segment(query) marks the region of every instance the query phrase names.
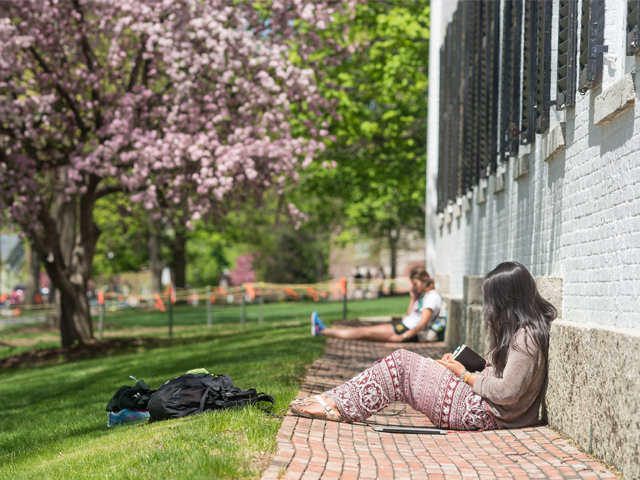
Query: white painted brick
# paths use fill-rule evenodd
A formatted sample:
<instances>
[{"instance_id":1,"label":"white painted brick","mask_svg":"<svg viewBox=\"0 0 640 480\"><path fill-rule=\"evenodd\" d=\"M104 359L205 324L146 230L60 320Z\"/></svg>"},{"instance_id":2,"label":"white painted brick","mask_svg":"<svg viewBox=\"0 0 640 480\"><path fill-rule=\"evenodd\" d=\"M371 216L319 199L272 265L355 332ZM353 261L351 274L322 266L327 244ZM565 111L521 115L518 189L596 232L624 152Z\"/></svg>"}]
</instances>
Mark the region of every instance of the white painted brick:
<instances>
[{"instance_id":1,"label":"white painted brick","mask_svg":"<svg viewBox=\"0 0 640 480\"><path fill-rule=\"evenodd\" d=\"M451 228L438 230L432 245L433 271L450 274L450 294L462 295L462 275L486 273L502 261L515 260L524 263L534 276L549 275L562 277L564 286L563 317L578 322L593 322L612 326L640 328L640 107L637 102L614 118L597 127L598 117L595 110L616 87L630 71L624 65L640 68L640 56L630 63L623 53L621 2L607 2L605 40L614 59L611 69L605 60L602 90L577 97L577 107L564 113L566 124L565 147L549 163L544 163L543 136L538 136L529 153L529 174L513 181L518 169L515 160L511 160L503 191L500 195L483 195L485 203L478 205L477 189L469 212L462 215L462 221L452 223ZM429 161L437 160L437 137L430 134ZM430 101L437 100L437 83L431 82ZM437 113L429 116L430 133L437 122ZM443 2L448 13L455 8L455 2ZM440 36L431 48L439 49ZM553 113L551 130L558 123ZM493 182L486 191L492 192Z\"/></svg>"}]
</instances>

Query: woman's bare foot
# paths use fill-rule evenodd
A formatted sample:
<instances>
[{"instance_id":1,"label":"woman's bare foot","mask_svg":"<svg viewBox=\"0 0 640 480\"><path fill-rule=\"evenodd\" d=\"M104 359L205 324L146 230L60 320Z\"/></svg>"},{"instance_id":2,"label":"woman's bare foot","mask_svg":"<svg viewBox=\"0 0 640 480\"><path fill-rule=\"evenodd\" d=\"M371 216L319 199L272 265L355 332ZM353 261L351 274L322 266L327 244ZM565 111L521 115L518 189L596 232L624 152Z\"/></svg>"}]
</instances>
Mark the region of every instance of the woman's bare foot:
<instances>
[{"instance_id":1,"label":"woman's bare foot","mask_svg":"<svg viewBox=\"0 0 640 480\"><path fill-rule=\"evenodd\" d=\"M314 402L307 402L309 403L295 405L295 410L306 413L310 415L320 415L327 414L323 406L320 402L316 401ZM339 415L339 412L333 399L322 394L320 396L333 411L334 412Z\"/></svg>"},{"instance_id":2,"label":"woman's bare foot","mask_svg":"<svg viewBox=\"0 0 640 480\"><path fill-rule=\"evenodd\" d=\"M295 407L297 408L301 406L313 403L318 403L317 399L314 397L307 397L309 398L299 399L295 399L290 402L289 407Z\"/></svg>"}]
</instances>

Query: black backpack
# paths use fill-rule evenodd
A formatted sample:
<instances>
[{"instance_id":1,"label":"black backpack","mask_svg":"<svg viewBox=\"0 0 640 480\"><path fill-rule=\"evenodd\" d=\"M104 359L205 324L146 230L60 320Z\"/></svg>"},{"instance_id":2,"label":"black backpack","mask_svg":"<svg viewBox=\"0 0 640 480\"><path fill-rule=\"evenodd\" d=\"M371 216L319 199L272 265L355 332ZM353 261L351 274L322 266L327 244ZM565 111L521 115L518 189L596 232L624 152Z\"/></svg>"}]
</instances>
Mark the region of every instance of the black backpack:
<instances>
[{"instance_id":1,"label":"black backpack","mask_svg":"<svg viewBox=\"0 0 640 480\"><path fill-rule=\"evenodd\" d=\"M263 401L270 402L271 406L263 410L269 414L275 403L274 397L261 393L257 393L255 389L243 390L234 386L231 377L227 375L199 373L201 374L185 374L168 381L163 385L152 395L147 408L150 414L150 423L156 421L182 417L213 410L232 408L240 408L248 404L255 404Z\"/></svg>"}]
</instances>

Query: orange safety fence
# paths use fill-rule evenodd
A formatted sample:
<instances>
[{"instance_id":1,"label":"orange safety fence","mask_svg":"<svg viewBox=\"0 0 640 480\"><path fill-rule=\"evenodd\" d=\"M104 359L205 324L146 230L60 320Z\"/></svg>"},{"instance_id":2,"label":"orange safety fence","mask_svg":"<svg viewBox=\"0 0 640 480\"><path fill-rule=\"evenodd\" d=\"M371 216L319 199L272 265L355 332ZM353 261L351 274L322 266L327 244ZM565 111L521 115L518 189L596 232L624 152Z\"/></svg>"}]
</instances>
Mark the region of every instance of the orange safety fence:
<instances>
[{"instance_id":1,"label":"orange safety fence","mask_svg":"<svg viewBox=\"0 0 640 480\"><path fill-rule=\"evenodd\" d=\"M318 293L314 288L310 287L308 287L307 290L308 295L315 301L318 302L320 299L320 297Z\"/></svg>"},{"instance_id":2,"label":"orange safety fence","mask_svg":"<svg viewBox=\"0 0 640 480\"><path fill-rule=\"evenodd\" d=\"M155 302L155 308L163 312L166 312L166 309L163 301L160 295L156 292L154 295L156 301Z\"/></svg>"},{"instance_id":3,"label":"orange safety fence","mask_svg":"<svg viewBox=\"0 0 640 480\"><path fill-rule=\"evenodd\" d=\"M284 290L286 294L287 294L289 298L295 300L299 300L300 297L298 293L294 290L288 287L284 287Z\"/></svg>"},{"instance_id":4,"label":"orange safety fence","mask_svg":"<svg viewBox=\"0 0 640 480\"><path fill-rule=\"evenodd\" d=\"M243 296L248 295L252 301L259 297L266 297L268 301L280 301L284 300L297 301L305 297L311 299L315 302L343 299L345 295L350 299L376 298L380 292L408 292L411 285L409 279L404 277L391 280L384 279L358 280L343 278L312 284L275 284L263 282L248 282L239 286L226 286L180 289L169 286L162 292L150 293L127 293L96 290L92 306L92 313L97 314L96 308L103 305L111 312L124 308L133 308L154 306L157 310L166 311L166 303L170 299L171 303L188 303L195 307L203 299L220 305L238 303ZM56 315L56 304L20 305L7 305L9 296L3 293L0 297L0 316L11 316Z\"/></svg>"}]
</instances>

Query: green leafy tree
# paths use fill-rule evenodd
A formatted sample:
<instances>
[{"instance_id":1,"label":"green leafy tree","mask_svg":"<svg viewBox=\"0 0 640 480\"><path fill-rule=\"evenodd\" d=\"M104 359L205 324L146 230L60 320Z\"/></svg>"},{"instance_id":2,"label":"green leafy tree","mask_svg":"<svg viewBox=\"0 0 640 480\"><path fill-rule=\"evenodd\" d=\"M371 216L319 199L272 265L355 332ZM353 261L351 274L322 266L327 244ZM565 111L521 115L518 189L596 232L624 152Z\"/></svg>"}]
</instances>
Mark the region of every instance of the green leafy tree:
<instances>
[{"instance_id":1,"label":"green leafy tree","mask_svg":"<svg viewBox=\"0 0 640 480\"><path fill-rule=\"evenodd\" d=\"M107 277L123 272L138 271L149 262L146 213L140 206L131 203L123 194L115 194L111 197L100 199L96 204L94 216L96 224L102 233L98 239L92 269L92 277L103 275Z\"/></svg>"},{"instance_id":2,"label":"green leafy tree","mask_svg":"<svg viewBox=\"0 0 640 480\"><path fill-rule=\"evenodd\" d=\"M218 285L218 279L223 270L231 266L230 255L231 246L228 238L223 233L217 232L210 232L201 225L198 225L193 232L190 232L188 241L186 245L187 266L186 273L186 278L189 285L197 287Z\"/></svg>"},{"instance_id":3,"label":"green leafy tree","mask_svg":"<svg viewBox=\"0 0 640 480\"><path fill-rule=\"evenodd\" d=\"M364 2L357 6L355 16L340 18L328 33L351 47L352 55L338 66L327 65L322 73L322 92L326 97L339 102L337 116L325 124L327 132L327 147L320 161L306 172L301 185L293 196L309 200L298 203L320 230L330 231L340 224L358 229L362 235L387 244L391 252L391 271L395 278L396 252L407 232L424 230L425 167L428 72L429 1ZM349 33L344 38L340 24L349 24Z\"/></svg>"}]
</instances>

